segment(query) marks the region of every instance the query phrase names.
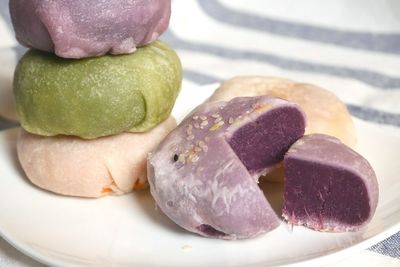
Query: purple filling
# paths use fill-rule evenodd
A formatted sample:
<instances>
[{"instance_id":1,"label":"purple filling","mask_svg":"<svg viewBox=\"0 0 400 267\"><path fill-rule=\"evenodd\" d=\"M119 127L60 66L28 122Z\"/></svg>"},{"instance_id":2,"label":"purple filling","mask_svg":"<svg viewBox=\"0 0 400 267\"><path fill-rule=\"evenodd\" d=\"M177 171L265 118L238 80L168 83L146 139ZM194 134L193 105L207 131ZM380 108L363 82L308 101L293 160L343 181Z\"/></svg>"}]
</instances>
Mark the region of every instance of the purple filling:
<instances>
[{"instance_id":1,"label":"purple filling","mask_svg":"<svg viewBox=\"0 0 400 267\"><path fill-rule=\"evenodd\" d=\"M229 141L229 144L241 161L246 167L251 174L258 173L266 168L275 164L283 160L284 155L292 144L304 134L304 118L297 108L291 107L282 107L260 115L255 121L250 122L237 130Z\"/></svg>"},{"instance_id":2,"label":"purple filling","mask_svg":"<svg viewBox=\"0 0 400 267\"><path fill-rule=\"evenodd\" d=\"M217 230L211 226L206 224L202 224L200 225L196 228L206 236L213 237L221 237L226 236L226 234L222 232Z\"/></svg>"},{"instance_id":3,"label":"purple filling","mask_svg":"<svg viewBox=\"0 0 400 267\"><path fill-rule=\"evenodd\" d=\"M317 229L324 229L326 224L338 223L348 225L359 225L366 221L369 217L371 210L368 192L363 180L354 173L344 169L323 164L294 158L285 158L285 177L284 204L283 213L287 215L290 223L291 220L306 222L310 220L314 222L319 221L316 225L308 225L312 228Z\"/></svg>"}]
</instances>

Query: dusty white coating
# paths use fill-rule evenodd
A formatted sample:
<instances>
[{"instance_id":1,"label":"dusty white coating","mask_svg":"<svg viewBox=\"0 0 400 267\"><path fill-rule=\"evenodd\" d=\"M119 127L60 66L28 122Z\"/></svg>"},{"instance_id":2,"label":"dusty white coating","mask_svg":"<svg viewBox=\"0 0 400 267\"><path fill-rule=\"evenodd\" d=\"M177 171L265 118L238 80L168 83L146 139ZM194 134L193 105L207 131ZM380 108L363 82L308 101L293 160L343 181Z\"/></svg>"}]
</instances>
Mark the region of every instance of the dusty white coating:
<instances>
[{"instance_id":1,"label":"dusty white coating","mask_svg":"<svg viewBox=\"0 0 400 267\"><path fill-rule=\"evenodd\" d=\"M266 97L255 97L251 98L237 98L227 102L208 102L198 107L184 119L177 129L170 133L167 137L149 157L148 166L149 181L152 194L161 210L179 225L190 231L210 237L214 237L226 239L239 239L253 237L271 230L280 223L257 184L259 175L272 166L267 166L263 169L250 173L235 153L228 142L236 131L242 127L253 123L261 116L274 112L281 112L287 116L297 114L300 119L300 123L304 128L304 114L299 110L297 105L281 99ZM212 234L215 230L223 233ZM205 224L208 230L201 229Z\"/></svg>"},{"instance_id":2,"label":"dusty white coating","mask_svg":"<svg viewBox=\"0 0 400 267\"><path fill-rule=\"evenodd\" d=\"M100 56L109 53L114 54L133 53L138 47L154 42L168 27L171 9L169 0L87 0L83 1L77 0L10 0L10 12L17 39L22 44L28 47L55 53L60 57L71 58L78 58Z\"/></svg>"}]
</instances>

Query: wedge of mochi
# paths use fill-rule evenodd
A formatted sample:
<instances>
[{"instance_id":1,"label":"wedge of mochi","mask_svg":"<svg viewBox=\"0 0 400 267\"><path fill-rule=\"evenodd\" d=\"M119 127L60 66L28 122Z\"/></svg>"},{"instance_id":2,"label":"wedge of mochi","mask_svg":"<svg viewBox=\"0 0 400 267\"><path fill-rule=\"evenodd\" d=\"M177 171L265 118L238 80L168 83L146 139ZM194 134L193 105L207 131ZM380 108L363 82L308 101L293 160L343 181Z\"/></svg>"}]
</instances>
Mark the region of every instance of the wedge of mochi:
<instances>
[{"instance_id":1,"label":"wedge of mochi","mask_svg":"<svg viewBox=\"0 0 400 267\"><path fill-rule=\"evenodd\" d=\"M280 99L269 97L242 97L226 102L205 103L194 110L148 157L148 174L151 192L157 204L166 215L183 228L207 237L226 239L241 239L253 237L276 228L280 222L258 185L258 178L283 159L284 154L293 143L304 134L305 122L304 114L297 105Z\"/></svg>"},{"instance_id":2,"label":"wedge of mochi","mask_svg":"<svg viewBox=\"0 0 400 267\"><path fill-rule=\"evenodd\" d=\"M377 178L371 166L366 159L342 143L337 138L320 134L313 134L302 137L288 151L284 158L285 179L283 216L289 224L302 225L318 231L330 231L334 232L355 231L366 225L371 220L377 205L379 192Z\"/></svg>"},{"instance_id":3,"label":"wedge of mochi","mask_svg":"<svg viewBox=\"0 0 400 267\"><path fill-rule=\"evenodd\" d=\"M43 189L64 195L86 197L99 197L111 194L121 194L130 192L135 189L139 189L147 186L147 170L146 166L147 154L156 147L159 143L176 125L175 120L171 117L146 133L126 133L90 140L86 140L75 137L60 136L52 137L43 137L28 133L22 128L17 143L18 158L27 177L33 184Z\"/></svg>"},{"instance_id":4,"label":"wedge of mochi","mask_svg":"<svg viewBox=\"0 0 400 267\"><path fill-rule=\"evenodd\" d=\"M58 56L66 58L78 58L100 56L109 52L113 54L133 53L136 48L153 42L167 29L169 22L171 9L169 0L109 0L105 1L91 0L10 0L9 5L12 20L17 40L24 46L50 52L55 52Z\"/></svg>"},{"instance_id":5,"label":"wedge of mochi","mask_svg":"<svg viewBox=\"0 0 400 267\"><path fill-rule=\"evenodd\" d=\"M63 135L71 135L89 139L126 132L145 132L152 128L169 117L180 90L182 75L181 63L176 53L166 44L160 41L156 41L150 45L140 48L133 54L116 56L108 55L100 57L77 60L60 58L52 54L35 50L28 51L19 62L15 71L13 87L17 111L22 127L30 133L46 136Z\"/></svg>"}]
</instances>

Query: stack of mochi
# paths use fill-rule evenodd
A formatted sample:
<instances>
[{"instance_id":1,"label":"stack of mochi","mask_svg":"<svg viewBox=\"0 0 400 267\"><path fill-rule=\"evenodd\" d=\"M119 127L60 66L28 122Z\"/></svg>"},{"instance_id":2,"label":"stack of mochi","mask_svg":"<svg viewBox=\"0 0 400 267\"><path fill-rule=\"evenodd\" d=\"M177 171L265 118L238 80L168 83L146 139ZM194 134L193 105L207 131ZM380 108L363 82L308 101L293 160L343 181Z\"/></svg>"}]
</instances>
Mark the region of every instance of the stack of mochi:
<instances>
[{"instance_id":1,"label":"stack of mochi","mask_svg":"<svg viewBox=\"0 0 400 267\"><path fill-rule=\"evenodd\" d=\"M98 197L110 194L121 194L147 186L146 161L147 154L177 125L170 114L180 89L182 74L180 60L174 51L166 44L156 39L168 28L171 9L169 0L110 0L106 1L90 0L10 0L9 6L17 41L31 49L23 56L15 70L14 83L14 93L18 115L22 128L17 144L18 157L25 173L31 182L42 188L59 194L86 197Z\"/></svg>"}]
</instances>

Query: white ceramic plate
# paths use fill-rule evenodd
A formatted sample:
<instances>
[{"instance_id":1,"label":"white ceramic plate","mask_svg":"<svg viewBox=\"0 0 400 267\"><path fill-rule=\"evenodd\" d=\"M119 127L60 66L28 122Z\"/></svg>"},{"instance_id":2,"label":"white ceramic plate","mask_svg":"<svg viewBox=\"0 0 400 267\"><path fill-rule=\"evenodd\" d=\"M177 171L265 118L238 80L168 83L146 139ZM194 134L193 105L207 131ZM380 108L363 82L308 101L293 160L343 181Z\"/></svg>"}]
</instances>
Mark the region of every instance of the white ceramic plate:
<instances>
[{"instance_id":1,"label":"white ceramic plate","mask_svg":"<svg viewBox=\"0 0 400 267\"><path fill-rule=\"evenodd\" d=\"M360 152L369 160L376 171L380 184L380 200L375 216L367 228L362 231L353 233L319 233L297 226L292 231L284 224L272 232L251 240L237 241L224 241L205 238L183 231L159 211L155 211L155 204L147 190L118 197L107 197L99 199L85 199L65 197L52 194L36 188L27 181L17 161L15 147L17 129L11 130L0 133L0 234L18 249L43 263L59 266L208 266L259 266L284 265L307 266L318 265L337 260L370 246L400 230L400 180L398 176L400 167L397 163L400 156L400 130L393 128L355 120L359 136ZM179 119L209 95L216 86L197 87L186 84L173 112ZM269 197L275 208L279 209L281 185L263 183L262 187L269 193Z\"/></svg>"}]
</instances>

